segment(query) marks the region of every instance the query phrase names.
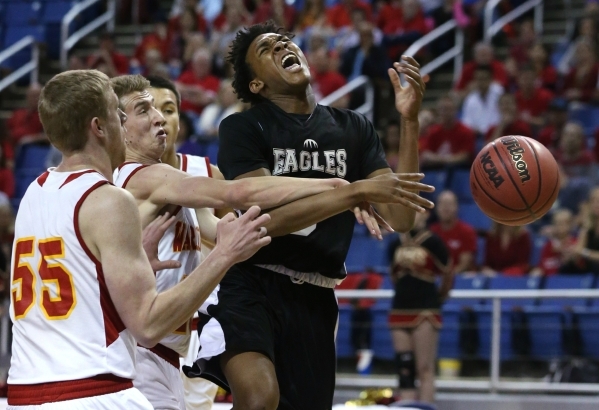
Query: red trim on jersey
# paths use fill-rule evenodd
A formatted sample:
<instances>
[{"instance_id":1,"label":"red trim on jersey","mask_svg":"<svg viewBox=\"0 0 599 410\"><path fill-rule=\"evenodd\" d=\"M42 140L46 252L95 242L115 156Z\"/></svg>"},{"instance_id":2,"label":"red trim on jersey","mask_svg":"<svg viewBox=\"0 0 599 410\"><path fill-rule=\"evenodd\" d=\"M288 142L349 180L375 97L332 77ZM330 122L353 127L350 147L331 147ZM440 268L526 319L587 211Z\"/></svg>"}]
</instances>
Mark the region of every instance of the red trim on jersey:
<instances>
[{"instance_id":1,"label":"red trim on jersey","mask_svg":"<svg viewBox=\"0 0 599 410\"><path fill-rule=\"evenodd\" d=\"M191 328L190 326L191 331L197 331L198 329L199 318L195 317L197 318L193 318L191 322Z\"/></svg>"},{"instance_id":2,"label":"red trim on jersey","mask_svg":"<svg viewBox=\"0 0 599 410\"><path fill-rule=\"evenodd\" d=\"M82 248L95 265L100 292L100 302L102 310L104 322L106 339L106 347L110 346L119 337L119 333L125 329L125 327L115 307L107 288L101 263L88 248L82 237L79 226L79 211L87 196L97 188L110 182L106 181L99 181L85 192L76 204L74 214L74 227L76 235Z\"/></svg>"},{"instance_id":3,"label":"red trim on jersey","mask_svg":"<svg viewBox=\"0 0 599 410\"><path fill-rule=\"evenodd\" d=\"M181 169L183 172L187 172L188 166L188 160L187 155L183 154L179 154L181 155Z\"/></svg>"},{"instance_id":4,"label":"red trim on jersey","mask_svg":"<svg viewBox=\"0 0 599 410\"><path fill-rule=\"evenodd\" d=\"M49 175L49 173L50 172L46 171L44 173L40 175L37 179L38 184L39 184L42 188L45 183Z\"/></svg>"},{"instance_id":5,"label":"red trim on jersey","mask_svg":"<svg viewBox=\"0 0 599 410\"><path fill-rule=\"evenodd\" d=\"M133 170L125 180L123 183L122 188L125 189L130 179L140 170L148 166L146 165L140 165L139 167Z\"/></svg>"},{"instance_id":6,"label":"red trim on jersey","mask_svg":"<svg viewBox=\"0 0 599 410\"><path fill-rule=\"evenodd\" d=\"M143 347L145 346L139 346L150 351L167 362L173 366L177 369L180 367L179 354L173 350L161 344L157 344L157 345L151 348Z\"/></svg>"},{"instance_id":7,"label":"red trim on jersey","mask_svg":"<svg viewBox=\"0 0 599 410\"><path fill-rule=\"evenodd\" d=\"M125 165L131 164L135 164L138 162L132 161L127 161L123 163L119 166L118 167L119 172Z\"/></svg>"},{"instance_id":8,"label":"red trim on jersey","mask_svg":"<svg viewBox=\"0 0 599 410\"><path fill-rule=\"evenodd\" d=\"M85 174L90 173L97 173L97 171L95 170L85 170L87 171L77 172L79 173L74 173L68 176L61 186L60 185L59 189L61 188L70 182L71 182L76 179Z\"/></svg>"},{"instance_id":9,"label":"red trim on jersey","mask_svg":"<svg viewBox=\"0 0 599 410\"><path fill-rule=\"evenodd\" d=\"M133 387L132 380L123 378L110 374L105 374L84 379L43 383L27 385L19 384L8 384L8 404L12 406L27 406L66 401L109 394L125 390Z\"/></svg>"},{"instance_id":10,"label":"red trim on jersey","mask_svg":"<svg viewBox=\"0 0 599 410\"><path fill-rule=\"evenodd\" d=\"M212 171L211 169L209 157L204 157L205 161L206 161L206 165L207 169L208 177L212 178Z\"/></svg>"}]
</instances>

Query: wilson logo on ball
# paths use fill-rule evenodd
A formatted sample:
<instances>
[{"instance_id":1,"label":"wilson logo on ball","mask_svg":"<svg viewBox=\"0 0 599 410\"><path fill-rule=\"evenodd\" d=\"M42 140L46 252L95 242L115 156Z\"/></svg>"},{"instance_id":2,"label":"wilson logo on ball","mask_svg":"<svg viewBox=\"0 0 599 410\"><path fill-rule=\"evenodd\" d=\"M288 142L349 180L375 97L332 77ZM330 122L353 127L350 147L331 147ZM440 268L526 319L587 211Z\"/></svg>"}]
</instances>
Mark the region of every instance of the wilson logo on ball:
<instances>
[{"instance_id":1,"label":"wilson logo on ball","mask_svg":"<svg viewBox=\"0 0 599 410\"><path fill-rule=\"evenodd\" d=\"M494 185L495 188L497 188L504 182L504 178L500 175L497 169L490 156L489 151L488 151L481 156L481 162L483 169L487 175L489 179Z\"/></svg>"},{"instance_id":2,"label":"wilson logo on ball","mask_svg":"<svg viewBox=\"0 0 599 410\"><path fill-rule=\"evenodd\" d=\"M522 184L531 179L528 169L527 164L522 158L525 151L520 145L518 141L515 137L511 136L510 137L502 138L501 141L507 148L511 156L511 158L518 172L520 178Z\"/></svg>"}]
</instances>

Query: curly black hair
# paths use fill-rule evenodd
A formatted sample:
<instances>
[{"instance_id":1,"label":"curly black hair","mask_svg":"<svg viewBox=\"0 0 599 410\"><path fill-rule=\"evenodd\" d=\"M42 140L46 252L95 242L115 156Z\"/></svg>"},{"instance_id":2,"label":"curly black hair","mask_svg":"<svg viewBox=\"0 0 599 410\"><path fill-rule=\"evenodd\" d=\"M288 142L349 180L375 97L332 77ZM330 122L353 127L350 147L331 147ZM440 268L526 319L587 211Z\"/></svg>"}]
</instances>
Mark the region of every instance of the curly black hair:
<instances>
[{"instance_id":1,"label":"curly black hair","mask_svg":"<svg viewBox=\"0 0 599 410\"><path fill-rule=\"evenodd\" d=\"M278 26L274 21L270 20L263 23L250 26L249 28L246 27L237 32L236 36L231 45L231 51L225 60L233 66L234 72L232 85L236 94L241 101L254 105L262 101L263 97L250 91L249 86L255 75L246 60L248 50L254 39L263 34L269 33L273 33L285 35L291 39L294 35L288 32L282 27Z\"/></svg>"}]
</instances>

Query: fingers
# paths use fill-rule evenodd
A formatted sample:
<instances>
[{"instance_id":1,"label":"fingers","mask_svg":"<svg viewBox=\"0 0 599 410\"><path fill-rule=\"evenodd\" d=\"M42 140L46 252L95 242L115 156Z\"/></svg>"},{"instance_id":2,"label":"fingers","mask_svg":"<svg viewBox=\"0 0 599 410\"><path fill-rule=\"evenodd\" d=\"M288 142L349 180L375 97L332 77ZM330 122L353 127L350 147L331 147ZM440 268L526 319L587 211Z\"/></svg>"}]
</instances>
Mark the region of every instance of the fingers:
<instances>
[{"instance_id":1,"label":"fingers","mask_svg":"<svg viewBox=\"0 0 599 410\"><path fill-rule=\"evenodd\" d=\"M266 236L267 232L267 231L266 227L262 226L259 229L259 238L262 238Z\"/></svg>"},{"instance_id":2,"label":"fingers","mask_svg":"<svg viewBox=\"0 0 599 410\"><path fill-rule=\"evenodd\" d=\"M389 232L395 232L395 230L388 224L386 220L379 215L375 210L374 212L374 217L376 220L379 226L388 231Z\"/></svg>"},{"instance_id":3,"label":"fingers","mask_svg":"<svg viewBox=\"0 0 599 410\"><path fill-rule=\"evenodd\" d=\"M401 61L402 60L413 66L414 66L419 69L421 67L419 63L411 56L406 55L402 55L401 57Z\"/></svg>"},{"instance_id":4,"label":"fingers","mask_svg":"<svg viewBox=\"0 0 599 410\"><path fill-rule=\"evenodd\" d=\"M353 210L355 217L357 221L360 225L362 225L364 224L364 220L363 220L361 211L360 207L355 207Z\"/></svg>"},{"instance_id":5,"label":"fingers","mask_svg":"<svg viewBox=\"0 0 599 410\"><path fill-rule=\"evenodd\" d=\"M260 207L255 205L251 207L239 218L242 219L249 220L253 220L257 218L261 211Z\"/></svg>"},{"instance_id":6,"label":"fingers","mask_svg":"<svg viewBox=\"0 0 599 410\"><path fill-rule=\"evenodd\" d=\"M179 261L173 260L167 260L165 261L158 261L153 264L153 268L156 272L157 271L168 269L176 269L180 267L181 267L181 263Z\"/></svg>"},{"instance_id":7,"label":"fingers","mask_svg":"<svg viewBox=\"0 0 599 410\"><path fill-rule=\"evenodd\" d=\"M398 203L401 203L405 205L405 202L409 202L412 206L408 206L411 208L416 210L420 212L424 212L426 208L430 209L434 208L434 203L414 193L398 188L397 191L397 197Z\"/></svg>"},{"instance_id":8,"label":"fingers","mask_svg":"<svg viewBox=\"0 0 599 410\"><path fill-rule=\"evenodd\" d=\"M232 212L228 212L219 222L221 222L228 223L236 220L237 219L233 213Z\"/></svg>"},{"instance_id":9,"label":"fingers","mask_svg":"<svg viewBox=\"0 0 599 410\"><path fill-rule=\"evenodd\" d=\"M370 213L368 210L364 209L362 212L365 223L369 231L372 236L377 238L382 241L382 235L379 227L377 222L372 213L372 210Z\"/></svg>"},{"instance_id":10,"label":"fingers","mask_svg":"<svg viewBox=\"0 0 599 410\"><path fill-rule=\"evenodd\" d=\"M435 187L430 185L417 182L399 180L399 184L402 188L416 190L428 192L433 192L435 191Z\"/></svg>"},{"instance_id":11,"label":"fingers","mask_svg":"<svg viewBox=\"0 0 599 410\"><path fill-rule=\"evenodd\" d=\"M394 69L393 68L389 68L388 70L388 74L391 82L395 91L395 92L399 91L402 87L400 79L398 72Z\"/></svg>"},{"instance_id":12,"label":"fingers","mask_svg":"<svg viewBox=\"0 0 599 410\"><path fill-rule=\"evenodd\" d=\"M421 173L396 173L395 175L402 180L418 181L424 178L425 174ZM389 174L383 174L386 175L391 175Z\"/></svg>"}]
</instances>

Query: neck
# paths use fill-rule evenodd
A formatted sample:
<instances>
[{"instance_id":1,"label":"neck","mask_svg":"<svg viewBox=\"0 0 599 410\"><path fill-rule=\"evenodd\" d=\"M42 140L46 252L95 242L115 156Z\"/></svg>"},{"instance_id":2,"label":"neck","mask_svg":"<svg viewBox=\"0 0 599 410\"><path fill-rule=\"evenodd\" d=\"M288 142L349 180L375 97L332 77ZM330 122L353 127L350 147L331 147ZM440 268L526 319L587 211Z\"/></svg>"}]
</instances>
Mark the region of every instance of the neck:
<instances>
[{"instance_id":1,"label":"neck","mask_svg":"<svg viewBox=\"0 0 599 410\"><path fill-rule=\"evenodd\" d=\"M68 155L63 153L63 160L55 170L59 172L74 172L87 169L92 169L97 171L103 175L108 181L113 182L113 171L109 157L105 152L101 153L94 153L83 151Z\"/></svg>"},{"instance_id":2,"label":"neck","mask_svg":"<svg viewBox=\"0 0 599 410\"><path fill-rule=\"evenodd\" d=\"M161 161L166 164L170 165L176 168L180 167L179 166L179 160L176 154L176 152L174 144L172 146L168 147L164 153L161 158Z\"/></svg>"},{"instance_id":3,"label":"neck","mask_svg":"<svg viewBox=\"0 0 599 410\"><path fill-rule=\"evenodd\" d=\"M151 165L160 163L162 161L159 159L153 158L149 156L135 151L131 149L127 148L126 157L126 162L134 162L146 165Z\"/></svg>"},{"instance_id":4,"label":"neck","mask_svg":"<svg viewBox=\"0 0 599 410\"><path fill-rule=\"evenodd\" d=\"M316 101L310 85L306 89L305 94L297 95L288 94L284 95L273 95L268 97L268 99L284 111L293 114L311 114L314 110L316 106Z\"/></svg>"},{"instance_id":5,"label":"neck","mask_svg":"<svg viewBox=\"0 0 599 410\"><path fill-rule=\"evenodd\" d=\"M457 221L457 219L447 219L449 220L444 220L440 221L442 228L447 229L452 228L455 224Z\"/></svg>"}]
</instances>

